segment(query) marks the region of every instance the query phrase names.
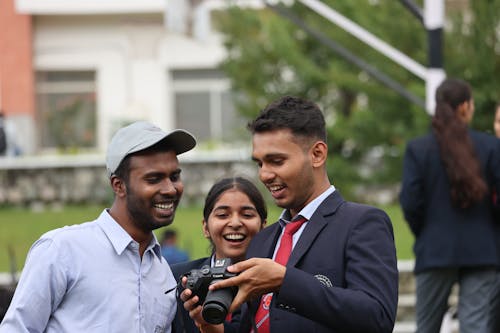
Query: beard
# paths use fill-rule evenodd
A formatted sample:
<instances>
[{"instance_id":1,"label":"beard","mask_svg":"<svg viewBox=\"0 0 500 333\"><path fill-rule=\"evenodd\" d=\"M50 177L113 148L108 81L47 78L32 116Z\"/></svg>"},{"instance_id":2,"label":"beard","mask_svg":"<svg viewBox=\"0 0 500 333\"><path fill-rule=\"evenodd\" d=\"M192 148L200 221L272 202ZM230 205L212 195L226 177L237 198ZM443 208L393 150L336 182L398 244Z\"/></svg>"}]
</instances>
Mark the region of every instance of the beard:
<instances>
[{"instance_id":1,"label":"beard","mask_svg":"<svg viewBox=\"0 0 500 333\"><path fill-rule=\"evenodd\" d=\"M166 219L160 220L156 218L153 214L154 209L152 200L146 200L138 196L135 191L128 186L127 189L127 196L126 200L127 204L128 214L136 227L146 232L152 231L159 228L170 225L173 221L175 212L178 202L178 200L175 201L174 208L174 213Z\"/></svg>"}]
</instances>

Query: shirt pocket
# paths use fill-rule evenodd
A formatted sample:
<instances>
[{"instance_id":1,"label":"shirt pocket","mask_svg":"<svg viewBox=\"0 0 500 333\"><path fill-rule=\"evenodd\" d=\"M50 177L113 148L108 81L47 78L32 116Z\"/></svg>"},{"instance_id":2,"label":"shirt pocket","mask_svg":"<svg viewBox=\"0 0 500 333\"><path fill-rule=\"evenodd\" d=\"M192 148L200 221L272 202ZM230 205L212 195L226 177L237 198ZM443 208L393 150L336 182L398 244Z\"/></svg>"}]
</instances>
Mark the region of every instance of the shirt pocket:
<instances>
[{"instance_id":1,"label":"shirt pocket","mask_svg":"<svg viewBox=\"0 0 500 333\"><path fill-rule=\"evenodd\" d=\"M170 332L171 328L172 322L176 313L176 304L175 291L165 294L163 297L154 299L154 304L152 317L153 329L153 333L163 333Z\"/></svg>"}]
</instances>

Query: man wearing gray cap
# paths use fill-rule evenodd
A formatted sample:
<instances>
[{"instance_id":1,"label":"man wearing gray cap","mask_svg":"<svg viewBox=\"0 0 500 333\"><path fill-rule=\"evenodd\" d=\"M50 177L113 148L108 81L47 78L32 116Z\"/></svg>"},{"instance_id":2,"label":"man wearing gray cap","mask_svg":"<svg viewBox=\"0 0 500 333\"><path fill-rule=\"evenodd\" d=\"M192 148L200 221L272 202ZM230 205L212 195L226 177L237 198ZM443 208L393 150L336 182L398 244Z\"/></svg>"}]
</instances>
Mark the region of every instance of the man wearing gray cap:
<instances>
[{"instance_id":1,"label":"man wearing gray cap","mask_svg":"<svg viewBox=\"0 0 500 333\"><path fill-rule=\"evenodd\" d=\"M167 133L147 122L136 122L117 131L109 145L106 158L106 165L114 195L112 207L104 210L96 220L50 231L37 240L29 251L22 274L11 304L0 326L0 333L33 332L135 332L148 333L171 332L171 323L176 311L175 289L176 283L167 263L161 254L159 244L152 231L172 223L183 189L177 155L192 149L196 145L195 137L183 130L177 130Z\"/></svg>"}]
</instances>

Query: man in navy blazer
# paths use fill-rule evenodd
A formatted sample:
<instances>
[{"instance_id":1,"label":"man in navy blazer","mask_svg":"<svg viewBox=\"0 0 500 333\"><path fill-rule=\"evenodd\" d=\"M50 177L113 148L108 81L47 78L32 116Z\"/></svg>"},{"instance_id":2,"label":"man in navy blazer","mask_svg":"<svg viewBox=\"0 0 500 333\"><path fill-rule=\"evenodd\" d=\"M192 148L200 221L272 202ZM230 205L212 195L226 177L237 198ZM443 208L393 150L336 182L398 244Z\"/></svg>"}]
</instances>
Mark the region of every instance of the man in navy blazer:
<instances>
[{"instance_id":1,"label":"man in navy blazer","mask_svg":"<svg viewBox=\"0 0 500 333\"><path fill-rule=\"evenodd\" d=\"M231 306L233 310L243 304L240 332L266 332L260 322L255 323L255 315L259 307L269 308L269 326L271 332L291 333L296 332L392 332L395 320L398 294L398 271L392 226L389 217L381 210L368 206L345 201L337 190L329 181L325 165L328 151L324 118L321 111L315 103L299 98L286 96L268 105L249 126L253 145L252 157L259 167L259 177L270 192L276 204L284 209L279 221L261 231L253 238L247 253L247 259L227 268L240 275L211 285L210 290L236 285L240 288ZM305 217L306 221L293 236L293 249L286 266L276 263L273 259L281 241L283 226ZM270 303L261 302L261 296L271 292L272 298ZM221 327L205 328L205 331L221 331Z\"/></svg>"}]
</instances>

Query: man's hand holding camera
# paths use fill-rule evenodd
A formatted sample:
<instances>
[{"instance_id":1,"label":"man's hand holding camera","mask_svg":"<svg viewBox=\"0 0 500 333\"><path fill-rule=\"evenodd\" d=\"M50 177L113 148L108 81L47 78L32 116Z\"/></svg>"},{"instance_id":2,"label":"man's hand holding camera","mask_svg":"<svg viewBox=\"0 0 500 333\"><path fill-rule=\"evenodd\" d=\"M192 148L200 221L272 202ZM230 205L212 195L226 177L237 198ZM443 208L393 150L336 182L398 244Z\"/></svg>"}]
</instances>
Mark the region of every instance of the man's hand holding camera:
<instances>
[{"instance_id":1,"label":"man's hand holding camera","mask_svg":"<svg viewBox=\"0 0 500 333\"><path fill-rule=\"evenodd\" d=\"M209 286L217 281L235 276L235 274L227 271L227 267L231 264L231 259L227 258L215 260L213 267L206 265L199 269L194 269L184 274L183 284L186 288L191 290L193 294L197 296L199 303L203 303L202 312L202 316L205 321L212 324L218 324L223 323L229 312L230 305L237 291L236 287L219 288L218 290L209 290Z\"/></svg>"},{"instance_id":2,"label":"man's hand holding camera","mask_svg":"<svg viewBox=\"0 0 500 333\"><path fill-rule=\"evenodd\" d=\"M218 279L208 286L208 291L215 291L217 290L238 287L238 290L227 312L231 313L238 309L245 302L257 298L267 293L279 290L286 272L286 267L268 258L252 258L229 266L225 268L232 277L222 279ZM180 295L180 299L184 302L184 307L194 321L197 327L204 333L220 333L224 331L224 326L221 324L215 325L211 324L205 320L202 314L203 309L202 300L193 290L186 288ZM187 287L188 277L184 276L182 279L182 285Z\"/></svg>"},{"instance_id":3,"label":"man's hand holding camera","mask_svg":"<svg viewBox=\"0 0 500 333\"><path fill-rule=\"evenodd\" d=\"M228 279L220 280L209 286L209 290L216 290L236 286L238 287L238 291L228 311L233 312L241 306L245 302L259 297L264 294L277 291L282 284L286 271L286 267L268 258L252 258L247 260L237 263L227 267L228 271L237 275Z\"/></svg>"},{"instance_id":4,"label":"man's hand holding camera","mask_svg":"<svg viewBox=\"0 0 500 333\"><path fill-rule=\"evenodd\" d=\"M180 299L184 302L184 309L189 312L190 317L194 320L195 324L201 332L223 332L224 328L222 324L229 313L229 307L236 293L236 287L221 288L217 290L209 290L209 285L214 283L222 279L227 279L235 275L226 270L231 263L231 259L227 258L215 260L213 267L208 266L204 266L200 269L194 269L184 274L181 281L183 286L186 288L180 295Z\"/></svg>"}]
</instances>

